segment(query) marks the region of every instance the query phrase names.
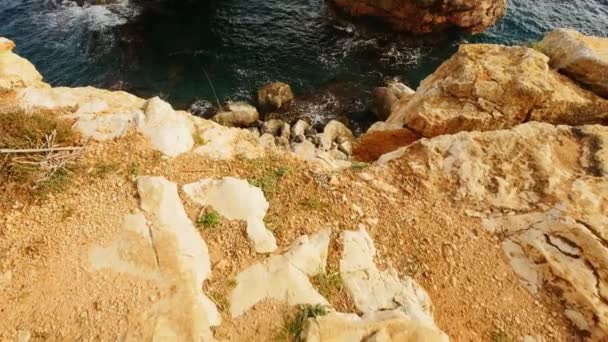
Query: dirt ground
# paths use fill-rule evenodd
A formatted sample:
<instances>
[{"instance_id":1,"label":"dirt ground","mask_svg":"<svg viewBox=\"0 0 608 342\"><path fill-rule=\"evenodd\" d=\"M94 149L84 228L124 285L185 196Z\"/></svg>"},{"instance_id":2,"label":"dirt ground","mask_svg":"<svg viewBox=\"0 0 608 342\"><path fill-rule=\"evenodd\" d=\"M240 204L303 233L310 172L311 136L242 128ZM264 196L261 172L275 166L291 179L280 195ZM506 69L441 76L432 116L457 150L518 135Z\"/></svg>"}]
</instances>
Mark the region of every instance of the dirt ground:
<instances>
[{"instance_id":1,"label":"dirt ground","mask_svg":"<svg viewBox=\"0 0 608 342\"><path fill-rule=\"evenodd\" d=\"M117 141L88 145L71 176L60 189L44 197L18 198L1 209L0 218L0 342L30 337L32 341L117 340L138 315L160 298L154 283L126 275L92 268L89 261L90 250L96 246L107 246L118 237L123 217L139 208L135 180L138 175L161 175L181 185L203 178L230 176L245 178L262 187L271 206L265 220L276 236L280 254L296 237L328 227L333 231L329 260L329 273L336 273L341 251L339 233L343 230L355 230L362 224L369 230L379 252L377 263L382 267L394 267L400 275L412 275L428 292L433 302L435 322L455 341L521 341L525 335L542 336L548 341L579 340L563 315L561 306L549 293L534 297L525 290L504 258L497 240L482 229L479 219L465 216L465 203L453 201L447 194L428 192L414 177L404 173L398 162L384 168L360 165L337 174L314 174L308 165L282 153L255 160L212 161L190 153L169 161L154 152L143 138L133 134ZM233 278L248 265L267 258L254 252L244 233L245 223L222 218L217 226L199 229L209 248L214 272L203 288L223 312L223 324L214 330L216 338L234 341L265 341L280 338L286 319L294 310L279 302L265 300L237 319L230 319L227 300ZM319 289L337 310L355 312L352 301L338 283L323 284L323 280L316 280ZM202 209L187 200L181 193L188 215L196 221ZM366 178L380 180L398 190L394 193Z\"/></svg>"}]
</instances>

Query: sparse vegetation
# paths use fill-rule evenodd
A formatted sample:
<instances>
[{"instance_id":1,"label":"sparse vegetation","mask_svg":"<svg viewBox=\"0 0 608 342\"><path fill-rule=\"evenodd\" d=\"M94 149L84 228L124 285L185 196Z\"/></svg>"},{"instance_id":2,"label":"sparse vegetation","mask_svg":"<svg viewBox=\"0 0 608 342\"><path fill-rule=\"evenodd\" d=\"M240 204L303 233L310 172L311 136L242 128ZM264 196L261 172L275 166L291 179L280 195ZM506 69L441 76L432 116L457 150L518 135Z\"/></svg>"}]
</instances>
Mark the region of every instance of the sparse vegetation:
<instances>
[{"instance_id":1,"label":"sparse vegetation","mask_svg":"<svg viewBox=\"0 0 608 342\"><path fill-rule=\"evenodd\" d=\"M219 310L225 311L229 309L230 305L227 295L236 285L236 280L232 278L217 282L210 287L205 287L205 291L209 297L217 306Z\"/></svg>"},{"instance_id":2,"label":"sparse vegetation","mask_svg":"<svg viewBox=\"0 0 608 342\"><path fill-rule=\"evenodd\" d=\"M328 312L326 307L322 305L316 305L312 306L308 305L298 305L296 315L289 316L284 319L284 325L276 339L277 341L294 342L299 342L303 341L302 332L304 328L306 320L309 318L313 318L326 315Z\"/></svg>"},{"instance_id":3,"label":"sparse vegetation","mask_svg":"<svg viewBox=\"0 0 608 342\"><path fill-rule=\"evenodd\" d=\"M325 272L327 273L318 274L312 278L312 282L316 289L326 298L330 298L335 296L339 294L343 291L343 283L339 273L337 272Z\"/></svg>"},{"instance_id":4,"label":"sparse vegetation","mask_svg":"<svg viewBox=\"0 0 608 342\"><path fill-rule=\"evenodd\" d=\"M78 145L79 136L71 130L71 122L61 119L49 114L35 112L30 114L23 112L0 115L0 183L2 187L1 191L4 196L14 196L16 192L26 196L34 194L45 196L52 192L63 190L71 178L71 170L80 150Z\"/></svg>"},{"instance_id":5,"label":"sparse vegetation","mask_svg":"<svg viewBox=\"0 0 608 342\"><path fill-rule=\"evenodd\" d=\"M279 162L275 157L271 156L272 157L261 158L250 160L246 160L250 167L257 175L249 178L249 182L250 184L259 188L264 192L267 197L271 197L276 193L278 182L292 172L290 168L283 166L278 167L275 165Z\"/></svg>"},{"instance_id":6,"label":"sparse vegetation","mask_svg":"<svg viewBox=\"0 0 608 342\"><path fill-rule=\"evenodd\" d=\"M202 146L207 144L208 142L208 141L204 139L201 135L197 133L193 133L192 136L193 139L196 146Z\"/></svg>"},{"instance_id":7,"label":"sparse vegetation","mask_svg":"<svg viewBox=\"0 0 608 342\"><path fill-rule=\"evenodd\" d=\"M198 227L207 229L212 228L218 225L219 224L221 219L219 214L215 211L210 211L202 215L197 219L196 223Z\"/></svg>"},{"instance_id":8,"label":"sparse vegetation","mask_svg":"<svg viewBox=\"0 0 608 342\"><path fill-rule=\"evenodd\" d=\"M353 164L352 162L351 168L352 170L359 171L363 170L369 167L369 165L368 163L360 162L354 162Z\"/></svg>"},{"instance_id":9,"label":"sparse vegetation","mask_svg":"<svg viewBox=\"0 0 608 342\"><path fill-rule=\"evenodd\" d=\"M319 198L315 195L312 195L307 198L301 203L305 208L312 210L317 210L321 208L322 204Z\"/></svg>"},{"instance_id":10,"label":"sparse vegetation","mask_svg":"<svg viewBox=\"0 0 608 342\"><path fill-rule=\"evenodd\" d=\"M495 342L510 342L514 341L508 336L510 335L507 334L503 331L499 329L494 333L493 340Z\"/></svg>"},{"instance_id":11,"label":"sparse vegetation","mask_svg":"<svg viewBox=\"0 0 608 342\"><path fill-rule=\"evenodd\" d=\"M107 162L109 163L102 162L104 163L99 163L93 167L90 173L90 175L94 177L101 178L105 177L111 174L114 174L120 171L120 163L116 162Z\"/></svg>"}]
</instances>

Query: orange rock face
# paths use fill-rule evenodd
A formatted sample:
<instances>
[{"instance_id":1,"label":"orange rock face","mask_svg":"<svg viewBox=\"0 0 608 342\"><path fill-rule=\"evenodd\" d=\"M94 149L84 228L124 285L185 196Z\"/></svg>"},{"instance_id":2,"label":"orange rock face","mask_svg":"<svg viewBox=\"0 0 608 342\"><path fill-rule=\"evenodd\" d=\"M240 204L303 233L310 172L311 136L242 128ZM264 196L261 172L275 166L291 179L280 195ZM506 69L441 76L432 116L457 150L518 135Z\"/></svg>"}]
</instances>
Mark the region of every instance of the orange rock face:
<instances>
[{"instance_id":1,"label":"orange rock face","mask_svg":"<svg viewBox=\"0 0 608 342\"><path fill-rule=\"evenodd\" d=\"M472 33L480 33L500 19L506 12L506 0L385 0L333 0L334 4L352 16L364 16L377 18L389 24L396 30L417 33L428 33L443 30L450 27L456 27Z\"/></svg>"},{"instance_id":2,"label":"orange rock face","mask_svg":"<svg viewBox=\"0 0 608 342\"><path fill-rule=\"evenodd\" d=\"M378 130L366 133L357 140L353 149L353 154L354 158L360 161L371 162L376 160L385 153L391 152L401 147L406 146L418 140L421 137L407 128L402 129L384 130Z\"/></svg>"}]
</instances>

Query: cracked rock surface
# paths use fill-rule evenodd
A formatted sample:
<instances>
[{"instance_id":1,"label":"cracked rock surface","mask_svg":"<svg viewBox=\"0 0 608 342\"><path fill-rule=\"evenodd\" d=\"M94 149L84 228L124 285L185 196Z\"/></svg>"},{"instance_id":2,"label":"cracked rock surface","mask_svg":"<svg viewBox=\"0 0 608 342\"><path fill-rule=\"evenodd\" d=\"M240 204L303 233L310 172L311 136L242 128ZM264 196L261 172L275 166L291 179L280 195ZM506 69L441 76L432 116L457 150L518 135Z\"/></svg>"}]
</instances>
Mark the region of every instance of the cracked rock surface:
<instances>
[{"instance_id":1,"label":"cracked rock surface","mask_svg":"<svg viewBox=\"0 0 608 342\"><path fill-rule=\"evenodd\" d=\"M592 92L583 89L571 80L549 68L548 57L533 49L522 47L510 47L487 44L469 44L460 46L458 52L445 62L432 74L421 83L412 99L397 106L386 121L388 125L404 126L426 137L431 137L463 131L485 131L509 128L530 120L560 124L578 125L601 123L608 119L608 102Z\"/></svg>"},{"instance_id":2,"label":"cracked rock surface","mask_svg":"<svg viewBox=\"0 0 608 342\"><path fill-rule=\"evenodd\" d=\"M514 269L532 294L548 288L558 288L559 297L565 302L564 313L576 327L596 339L606 338L608 331L608 280L606 272L608 255L608 128L603 126L556 126L540 123L527 123L510 130L487 132L467 132L420 141L387 157L396 159L403 154L409 171L422 177L428 187L436 190L449 189L458 200L465 201L473 209L483 213L485 228L501 237L503 250Z\"/></svg>"}]
</instances>

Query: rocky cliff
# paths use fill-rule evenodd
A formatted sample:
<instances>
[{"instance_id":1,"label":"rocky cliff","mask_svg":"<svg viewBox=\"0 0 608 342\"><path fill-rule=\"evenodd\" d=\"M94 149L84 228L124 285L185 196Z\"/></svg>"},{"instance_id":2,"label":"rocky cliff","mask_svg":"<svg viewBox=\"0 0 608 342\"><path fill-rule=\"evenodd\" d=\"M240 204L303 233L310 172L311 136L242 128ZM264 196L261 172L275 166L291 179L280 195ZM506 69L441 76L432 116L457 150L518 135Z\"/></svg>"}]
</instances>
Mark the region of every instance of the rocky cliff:
<instances>
[{"instance_id":1,"label":"rocky cliff","mask_svg":"<svg viewBox=\"0 0 608 342\"><path fill-rule=\"evenodd\" d=\"M480 33L495 23L506 13L506 0L476 0L472 1L450 0L390 0L386 1L372 0L331 0L334 4L352 16L372 17L387 23L397 30L418 33L429 33L443 30L454 27L472 33Z\"/></svg>"}]
</instances>

